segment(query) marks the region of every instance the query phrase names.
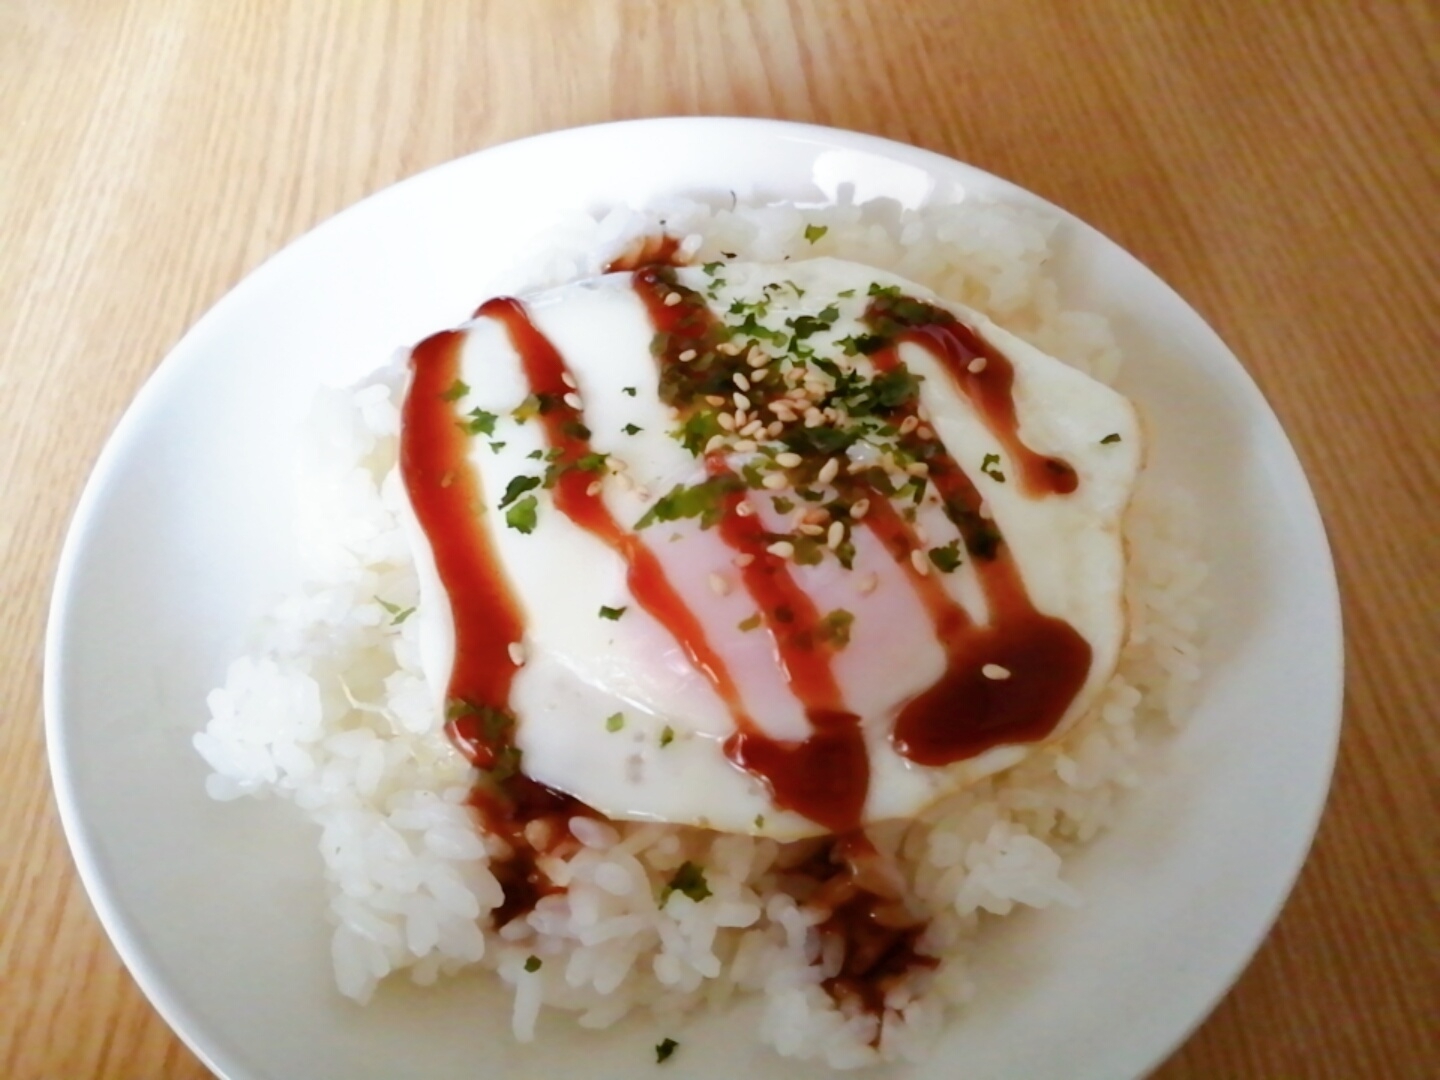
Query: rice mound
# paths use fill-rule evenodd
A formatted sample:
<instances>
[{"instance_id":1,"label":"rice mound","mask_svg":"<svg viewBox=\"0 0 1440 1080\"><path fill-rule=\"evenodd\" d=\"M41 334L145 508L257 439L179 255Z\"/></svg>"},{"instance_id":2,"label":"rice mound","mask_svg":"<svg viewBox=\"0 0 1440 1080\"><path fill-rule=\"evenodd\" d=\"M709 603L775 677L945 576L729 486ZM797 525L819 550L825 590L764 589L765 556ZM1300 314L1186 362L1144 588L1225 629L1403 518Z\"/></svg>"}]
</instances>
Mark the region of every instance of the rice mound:
<instances>
[{"instance_id":1,"label":"rice mound","mask_svg":"<svg viewBox=\"0 0 1440 1080\"><path fill-rule=\"evenodd\" d=\"M340 992L363 1004L384 977L403 969L420 985L480 963L514 988L514 1035L529 1040L542 1006L574 1013L581 1027L604 1028L643 1006L667 1020L746 991L765 998L760 1037L782 1055L844 1068L924 1056L953 1009L976 992L965 949L984 922L1024 906L1075 905L1081 898L1062 878L1063 858L1123 812L1123 793L1138 784L1142 735L1182 719L1197 680L1205 566L1197 552L1194 507L1181 495L1142 480L1126 520L1128 637L1117 671L1086 716L1059 742L928 809L919 819L870 828L876 847L899 858L909 886L931 918L919 948L940 962L888 993L883 1018L841 1010L821 986L842 959L814 928L818 920L779 881L816 843L791 844L675 826L572 820L573 852L540 865L564 889L497 931L487 924L503 893L488 863L509 854L502 840L484 835L467 804L473 771L449 743L421 670L417 622L405 615L418 601L418 584L400 523L403 492L396 462L404 368L397 362L356 388L321 390L314 405L300 469L299 530L306 575L302 589L278 602L249 650L208 697L210 720L193 744L211 768L206 791L217 800L273 795L291 800L318 826L328 885L335 975ZM895 272L982 311L1043 349L1109 384L1119 374L1120 356L1103 317L1062 309L1055 282L1044 273L1054 223L1031 211L969 201L903 213L895 204L713 207L688 201L564 222L535 261L499 284L509 292L592 275L639 237L663 232L685 237L682 252L704 262L732 252L760 262L832 254ZM687 860L703 867L711 895L699 901L663 887ZM807 224L827 230L814 244L804 239Z\"/></svg>"}]
</instances>

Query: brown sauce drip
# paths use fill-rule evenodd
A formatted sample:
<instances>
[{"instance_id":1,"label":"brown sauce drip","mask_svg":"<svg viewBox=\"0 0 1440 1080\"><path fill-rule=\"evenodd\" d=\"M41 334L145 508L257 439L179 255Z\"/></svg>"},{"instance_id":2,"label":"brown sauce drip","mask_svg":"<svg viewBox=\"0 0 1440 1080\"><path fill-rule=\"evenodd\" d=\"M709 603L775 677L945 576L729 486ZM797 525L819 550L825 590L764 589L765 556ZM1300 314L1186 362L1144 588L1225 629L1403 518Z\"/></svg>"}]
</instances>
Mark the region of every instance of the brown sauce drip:
<instances>
[{"instance_id":1,"label":"brown sauce drip","mask_svg":"<svg viewBox=\"0 0 1440 1080\"><path fill-rule=\"evenodd\" d=\"M947 514L963 535L988 607L988 624L977 626L946 591L934 572L922 576L910 562L908 552L919 547L912 531L886 499L874 499L868 521L909 576L932 619L948 658L942 677L902 707L891 736L897 752L921 765L940 766L969 758L1002 743L1039 741L1054 731L1088 675L1092 651L1087 641L1068 623L1042 613L1031 602L1009 548L983 513L981 496L970 479L943 447L929 451L929 475ZM893 370L901 365L893 345L872 355L878 371ZM990 664L1005 670L1005 678L988 678L984 671ZM901 415L917 415L914 402L901 407Z\"/></svg>"},{"instance_id":2,"label":"brown sauce drip","mask_svg":"<svg viewBox=\"0 0 1440 1080\"><path fill-rule=\"evenodd\" d=\"M501 886L504 900L492 913L494 925L500 927L531 912L543 897L564 892L540 867L540 860L547 857L565 859L576 853L581 846L569 831L569 821L576 816L602 817L596 811L568 794L560 793L519 773L506 781L504 795L478 788L471 794L470 805L479 813L485 833L504 840L512 852L508 858L491 860L490 869Z\"/></svg>"},{"instance_id":3,"label":"brown sauce drip","mask_svg":"<svg viewBox=\"0 0 1440 1080\"><path fill-rule=\"evenodd\" d=\"M838 837L822 847L792 872L819 885L803 900L805 906L824 915L817 927L822 939L839 939L844 947L841 969L822 984L829 995L841 1006L883 1017L887 994L919 973L939 966L935 958L918 952L918 944L929 922L905 905L906 884L889 858L879 853L863 831Z\"/></svg>"}]
</instances>

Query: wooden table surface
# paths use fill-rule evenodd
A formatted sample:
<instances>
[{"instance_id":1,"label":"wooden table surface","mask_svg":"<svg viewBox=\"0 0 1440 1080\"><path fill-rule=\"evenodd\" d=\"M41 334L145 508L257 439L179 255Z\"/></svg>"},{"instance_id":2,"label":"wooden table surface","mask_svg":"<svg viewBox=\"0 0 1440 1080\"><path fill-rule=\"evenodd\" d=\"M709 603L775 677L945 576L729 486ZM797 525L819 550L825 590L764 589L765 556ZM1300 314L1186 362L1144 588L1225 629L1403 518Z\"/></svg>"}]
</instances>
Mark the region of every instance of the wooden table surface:
<instances>
[{"instance_id":1,"label":"wooden table surface","mask_svg":"<svg viewBox=\"0 0 1440 1080\"><path fill-rule=\"evenodd\" d=\"M472 150L536 132L599 121L666 114L734 114L810 121L873 132L961 158L1053 199L1122 243L1190 299L1245 362L1285 423L1316 489L1338 560L1348 628L1346 722L1335 785L1312 857L1277 927L1233 992L1158 1075L1165 1077L1417 1077L1440 1075L1440 546L1440 11L1428 0L1282 3L1218 0L753 2L361 2L357 0L0 0L0 597L0 1077L182 1079L206 1074L146 1003L108 945L81 889L58 825L42 748L41 636L59 544L81 486L106 436L137 389L187 327L256 264L320 220L390 182Z\"/></svg>"}]
</instances>

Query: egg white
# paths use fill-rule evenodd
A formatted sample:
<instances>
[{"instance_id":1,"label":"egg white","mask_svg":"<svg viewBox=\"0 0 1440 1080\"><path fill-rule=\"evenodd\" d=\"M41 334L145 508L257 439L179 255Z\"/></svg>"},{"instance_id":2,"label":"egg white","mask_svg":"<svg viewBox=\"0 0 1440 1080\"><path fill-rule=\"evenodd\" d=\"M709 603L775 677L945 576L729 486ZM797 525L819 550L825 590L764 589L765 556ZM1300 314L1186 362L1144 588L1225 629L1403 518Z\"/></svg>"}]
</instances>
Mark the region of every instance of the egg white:
<instances>
[{"instance_id":1,"label":"egg white","mask_svg":"<svg viewBox=\"0 0 1440 1080\"><path fill-rule=\"evenodd\" d=\"M791 839L821 831L812 821L776 808L762 784L726 760L721 744L734 728L728 709L669 634L628 594L625 563L609 547L568 520L540 491L537 525L529 535L507 527L497 504L511 478L544 470L530 455L546 448L542 426L510 416L529 393L518 357L501 325L481 317L466 326L459 377L471 388L456 410L480 408L500 415L492 438L476 437L468 454L486 503L478 525L488 530L525 618L525 664L513 682L511 700L526 773L618 819L654 820ZM677 271L682 284L716 292L715 311L781 281L799 287L771 290L770 325L836 305L841 318L810 341L819 351L838 338L860 334L868 287L878 282L950 310L1007 356L1015 370L1014 392L1020 436L1032 450L1069 461L1081 481L1072 495L1031 498L979 469L988 454L999 455L998 472L1013 478L1013 462L936 360L920 345L902 344L900 357L921 380L921 399L939 439L980 490L1013 553L1035 607L1072 624L1093 649L1090 671L1055 734L1074 724L1113 672L1125 636L1123 517L1142 461L1141 426L1129 400L971 311L891 274L841 260L825 258L775 265L728 263L719 287L697 267ZM845 571L833 558L793 571L821 612L842 608L854 614L850 644L836 655L835 672L848 706L862 718L872 769L865 821L912 817L944 794L1022 759L1034 746L1005 746L945 768L918 767L895 752L888 739L897 710L944 672L945 654L905 574L866 529L856 529L854 569ZM531 320L556 346L574 377L594 449L609 455L630 481L606 477L603 498L618 522L631 526L671 487L703 479L702 465L671 435L676 417L658 398L659 368L649 349L654 331L628 274L611 274L524 297ZM643 535L735 676L748 713L774 739L801 739L809 729L800 705L787 687L765 629L739 629L755 609L718 534L691 520L653 525ZM442 701L455 651L450 609L422 532L412 520L409 529L422 582L421 631L427 676ZM980 623L988 613L968 559L958 572L941 576L948 591ZM945 544L957 533L932 497L916 514L930 544ZM756 503L778 531L784 524L763 498ZM600 617L601 607L626 609L618 621ZM857 586L873 573L879 585L868 593Z\"/></svg>"}]
</instances>

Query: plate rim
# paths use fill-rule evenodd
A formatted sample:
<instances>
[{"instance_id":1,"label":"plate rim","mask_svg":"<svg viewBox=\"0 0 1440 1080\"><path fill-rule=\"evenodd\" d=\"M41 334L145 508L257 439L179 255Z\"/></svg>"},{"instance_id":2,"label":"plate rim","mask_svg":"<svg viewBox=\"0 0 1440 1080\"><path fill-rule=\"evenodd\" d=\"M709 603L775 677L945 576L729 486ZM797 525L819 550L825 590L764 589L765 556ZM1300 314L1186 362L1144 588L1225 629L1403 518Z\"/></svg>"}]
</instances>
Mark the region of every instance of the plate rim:
<instances>
[{"instance_id":1,"label":"plate rim","mask_svg":"<svg viewBox=\"0 0 1440 1080\"><path fill-rule=\"evenodd\" d=\"M44 634L42 703L46 756L61 826L85 892L110 942L141 991L171 1029L210 1070L220 1076L248 1075L244 1072L227 1072L198 1035L205 1027L185 1002L177 1000L150 952L115 904L110 872L100 864L94 849L94 824L83 820L66 754L68 740L62 680L66 614L74 601L77 573L95 525L97 505L169 383L204 359L199 343L256 289L274 263L299 245L313 246L363 212L371 212L445 170L470 168L477 159L522 152L531 144L594 137L625 129L661 130L673 126L753 131L915 164L930 173L968 172L984 176L1003 196L1043 209L1121 251L1197 321L1215 341L1250 402L1278 438L1286 469L1300 478L1305 533L1314 538L1326 575L1315 585L1332 640L1325 716L1324 782L1308 790L1308 834L1281 877L1283 885L1245 953L1235 958L1226 979L1213 991L1206 1006L1157 1053L1146 1052L1140 1076L1161 1064L1193 1036L1237 983L1271 933L1293 891L1315 843L1332 786L1344 720L1344 623L1332 547L1314 491L1295 447L1255 380L1218 333L1173 287L1127 249L1060 205L994 173L932 150L851 129L781 120L735 116L670 116L571 126L494 144L436 164L388 184L347 205L285 242L236 281L169 347L129 401L95 459L68 520L54 572Z\"/></svg>"}]
</instances>

